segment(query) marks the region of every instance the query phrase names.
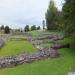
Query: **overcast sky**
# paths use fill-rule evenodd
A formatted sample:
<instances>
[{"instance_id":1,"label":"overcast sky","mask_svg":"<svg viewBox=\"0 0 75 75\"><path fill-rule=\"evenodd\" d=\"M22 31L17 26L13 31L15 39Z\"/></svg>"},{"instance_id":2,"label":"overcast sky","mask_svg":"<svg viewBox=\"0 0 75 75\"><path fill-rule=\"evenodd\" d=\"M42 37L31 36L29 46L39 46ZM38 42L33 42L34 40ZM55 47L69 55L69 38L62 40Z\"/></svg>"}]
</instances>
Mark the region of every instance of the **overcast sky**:
<instances>
[{"instance_id":1,"label":"overcast sky","mask_svg":"<svg viewBox=\"0 0 75 75\"><path fill-rule=\"evenodd\" d=\"M38 25L39 26L40 25L41 27L42 23L42 20L45 19L45 14L47 10L49 3L50 0L0 0L0 25L8 25L12 28L21 28L22 27L23 28L26 24L31 25ZM60 11L62 7L62 0L55 0L56 6L57 6Z\"/></svg>"}]
</instances>

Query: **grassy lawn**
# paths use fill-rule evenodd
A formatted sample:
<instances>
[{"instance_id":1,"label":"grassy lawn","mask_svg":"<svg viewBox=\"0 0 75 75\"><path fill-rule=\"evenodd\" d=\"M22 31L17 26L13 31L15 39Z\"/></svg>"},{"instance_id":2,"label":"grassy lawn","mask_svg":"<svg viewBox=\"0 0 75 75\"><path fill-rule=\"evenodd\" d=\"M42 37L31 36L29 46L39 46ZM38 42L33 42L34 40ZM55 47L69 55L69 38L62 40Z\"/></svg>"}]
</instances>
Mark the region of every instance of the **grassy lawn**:
<instances>
[{"instance_id":1,"label":"grassy lawn","mask_svg":"<svg viewBox=\"0 0 75 75\"><path fill-rule=\"evenodd\" d=\"M42 42L42 40L34 40L31 42Z\"/></svg>"},{"instance_id":2,"label":"grassy lawn","mask_svg":"<svg viewBox=\"0 0 75 75\"><path fill-rule=\"evenodd\" d=\"M54 59L48 58L50 59L43 60L29 64L26 64L22 65L12 68L8 68L0 70L0 75L68 75L68 72L75 72L75 48L71 48L67 49L63 48L63 49L58 50L60 54L60 57ZM34 48L33 48L31 44L29 42L23 41L19 42L13 41L9 41L11 42L7 43L5 47L1 50L0 55L9 55L19 53L24 51L25 53L25 51L28 52L32 52L36 49ZM63 39L65 40L61 40L61 42L68 43L72 43L71 39L67 38ZM45 45L51 45L47 43L48 44L42 44Z\"/></svg>"},{"instance_id":3,"label":"grassy lawn","mask_svg":"<svg viewBox=\"0 0 75 75\"><path fill-rule=\"evenodd\" d=\"M62 49L58 51L61 53L59 54L61 54L59 58L53 59L48 59L36 62L35 62L31 64L27 64L23 65L13 68L9 68L0 70L0 75L69 75L66 73L70 72L74 72L75 70L75 52L72 52L75 50L67 49Z\"/></svg>"},{"instance_id":4,"label":"grassy lawn","mask_svg":"<svg viewBox=\"0 0 75 75\"><path fill-rule=\"evenodd\" d=\"M12 38L29 38L27 36L21 35L17 35L15 36L10 37Z\"/></svg>"},{"instance_id":5,"label":"grassy lawn","mask_svg":"<svg viewBox=\"0 0 75 75\"><path fill-rule=\"evenodd\" d=\"M52 46L54 44L50 43L43 43L45 44L41 44L41 46Z\"/></svg>"},{"instance_id":6,"label":"grassy lawn","mask_svg":"<svg viewBox=\"0 0 75 75\"><path fill-rule=\"evenodd\" d=\"M61 40L58 42L69 43L72 49L73 47L75 50L75 39L71 38L64 38L64 40Z\"/></svg>"},{"instance_id":7,"label":"grassy lawn","mask_svg":"<svg viewBox=\"0 0 75 75\"><path fill-rule=\"evenodd\" d=\"M43 31L33 30L35 31L31 31L31 32L33 36L38 35L42 33L43 33Z\"/></svg>"},{"instance_id":8,"label":"grassy lawn","mask_svg":"<svg viewBox=\"0 0 75 75\"><path fill-rule=\"evenodd\" d=\"M33 47L31 43L26 41L10 41L7 43L6 44L1 50L0 48L0 56L7 56L12 55L19 54L24 52L29 53L36 51L37 49Z\"/></svg>"}]
</instances>

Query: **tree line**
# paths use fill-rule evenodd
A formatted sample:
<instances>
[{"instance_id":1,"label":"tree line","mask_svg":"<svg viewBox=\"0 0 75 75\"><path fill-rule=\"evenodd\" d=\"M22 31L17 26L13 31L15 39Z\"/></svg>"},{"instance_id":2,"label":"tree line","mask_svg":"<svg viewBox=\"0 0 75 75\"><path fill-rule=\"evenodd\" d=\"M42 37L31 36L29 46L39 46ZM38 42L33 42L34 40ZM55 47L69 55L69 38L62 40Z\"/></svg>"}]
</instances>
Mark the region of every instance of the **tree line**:
<instances>
[{"instance_id":1,"label":"tree line","mask_svg":"<svg viewBox=\"0 0 75 75\"><path fill-rule=\"evenodd\" d=\"M30 28L29 25L27 25L23 28L25 29L15 29L15 31L22 32L26 32L36 30L40 30L41 29L40 26L32 25ZM1 25L0 30L1 31L3 31L3 33L8 34L12 31L14 30L12 29L8 26Z\"/></svg>"},{"instance_id":2,"label":"tree line","mask_svg":"<svg viewBox=\"0 0 75 75\"><path fill-rule=\"evenodd\" d=\"M10 29L9 26L5 26L5 28L3 24L0 28L0 31L2 31L6 34L9 34L10 33Z\"/></svg>"},{"instance_id":3,"label":"tree line","mask_svg":"<svg viewBox=\"0 0 75 75\"><path fill-rule=\"evenodd\" d=\"M75 37L75 0L64 0L63 6L61 11L59 11L55 5L54 1L52 0L50 0L50 1L47 11L45 15L46 16L45 19L46 17L46 22L47 30L51 31L52 30L53 30L56 31L54 30L63 31L64 35L67 36L71 37Z\"/></svg>"},{"instance_id":4,"label":"tree line","mask_svg":"<svg viewBox=\"0 0 75 75\"><path fill-rule=\"evenodd\" d=\"M31 26L31 27L30 29L29 25L26 25L24 29L25 32L36 30L40 30L41 29L40 26L36 27L36 25Z\"/></svg>"}]
</instances>

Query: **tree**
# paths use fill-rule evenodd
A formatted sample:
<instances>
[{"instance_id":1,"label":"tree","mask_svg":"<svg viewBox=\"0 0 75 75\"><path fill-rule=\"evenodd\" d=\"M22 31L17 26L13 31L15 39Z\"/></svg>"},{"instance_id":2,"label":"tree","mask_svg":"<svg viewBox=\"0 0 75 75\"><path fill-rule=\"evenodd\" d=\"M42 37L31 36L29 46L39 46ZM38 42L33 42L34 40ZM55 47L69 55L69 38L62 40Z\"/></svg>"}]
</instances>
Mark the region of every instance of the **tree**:
<instances>
[{"instance_id":1,"label":"tree","mask_svg":"<svg viewBox=\"0 0 75 75\"><path fill-rule=\"evenodd\" d=\"M3 24L0 28L2 30L4 30L4 26Z\"/></svg>"},{"instance_id":2,"label":"tree","mask_svg":"<svg viewBox=\"0 0 75 75\"><path fill-rule=\"evenodd\" d=\"M63 26L63 30L66 36L70 36L75 37L75 0L65 0L65 2L62 9L62 16Z\"/></svg>"},{"instance_id":3,"label":"tree","mask_svg":"<svg viewBox=\"0 0 75 75\"><path fill-rule=\"evenodd\" d=\"M29 30L29 25L26 25L24 29L25 32L28 32Z\"/></svg>"},{"instance_id":4,"label":"tree","mask_svg":"<svg viewBox=\"0 0 75 75\"><path fill-rule=\"evenodd\" d=\"M43 25L43 31L45 28L45 21L44 19L42 23Z\"/></svg>"},{"instance_id":5,"label":"tree","mask_svg":"<svg viewBox=\"0 0 75 75\"><path fill-rule=\"evenodd\" d=\"M31 27L31 31L34 30L36 30L36 26L34 25L32 26Z\"/></svg>"},{"instance_id":6,"label":"tree","mask_svg":"<svg viewBox=\"0 0 75 75\"><path fill-rule=\"evenodd\" d=\"M9 26L5 26L4 32L7 34L10 33L10 29Z\"/></svg>"},{"instance_id":7,"label":"tree","mask_svg":"<svg viewBox=\"0 0 75 75\"><path fill-rule=\"evenodd\" d=\"M40 30L40 26L39 27L38 25L37 30Z\"/></svg>"},{"instance_id":8,"label":"tree","mask_svg":"<svg viewBox=\"0 0 75 75\"><path fill-rule=\"evenodd\" d=\"M46 21L47 29L50 30L57 30L58 26L58 12L57 8L56 8L53 0L50 0L50 2L46 15Z\"/></svg>"},{"instance_id":9,"label":"tree","mask_svg":"<svg viewBox=\"0 0 75 75\"><path fill-rule=\"evenodd\" d=\"M15 29L15 32L20 32L20 29Z\"/></svg>"}]
</instances>

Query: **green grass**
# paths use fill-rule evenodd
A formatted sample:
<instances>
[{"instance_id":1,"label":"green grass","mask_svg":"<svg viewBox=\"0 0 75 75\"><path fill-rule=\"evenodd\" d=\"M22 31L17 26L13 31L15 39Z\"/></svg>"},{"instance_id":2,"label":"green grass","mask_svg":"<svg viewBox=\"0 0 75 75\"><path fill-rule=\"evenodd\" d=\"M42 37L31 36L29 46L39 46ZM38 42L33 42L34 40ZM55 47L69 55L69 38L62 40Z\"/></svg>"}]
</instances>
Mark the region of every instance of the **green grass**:
<instances>
[{"instance_id":1,"label":"green grass","mask_svg":"<svg viewBox=\"0 0 75 75\"><path fill-rule=\"evenodd\" d=\"M31 42L39 42L43 40L41 40L34 40Z\"/></svg>"},{"instance_id":2,"label":"green grass","mask_svg":"<svg viewBox=\"0 0 75 75\"><path fill-rule=\"evenodd\" d=\"M41 46L52 46L54 44L50 43L43 43L45 44L41 44Z\"/></svg>"},{"instance_id":3,"label":"green grass","mask_svg":"<svg viewBox=\"0 0 75 75\"><path fill-rule=\"evenodd\" d=\"M37 49L33 47L31 43L26 41L10 41L7 43L6 44L1 50L0 48L0 56L6 56L18 54L25 52L28 53L35 52Z\"/></svg>"},{"instance_id":4,"label":"green grass","mask_svg":"<svg viewBox=\"0 0 75 75\"><path fill-rule=\"evenodd\" d=\"M31 32L33 36L38 35L43 33L43 31L35 30L33 31L31 31Z\"/></svg>"},{"instance_id":5,"label":"green grass","mask_svg":"<svg viewBox=\"0 0 75 75\"><path fill-rule=\"evenodd\" d=\"M48 59L36 62L35 62L31 64L27 64L23 65L13 68L9 68L0 70L0 75L69 75L66 73L70 72L74 72L75 70L75 52L72 51L74 50L68 49L62 49L58 51L61 53L59 54L61 54L59 58L52 59Z\"/></svg>"},{"instance_id":6,"label":"green grass","mask_svg":"<svg viewBox=\"0 0 75 75\"><path fill-rule=\"evenodd\" d=\"M61 55L57 58L53 59L50 58L45 60L41 60L30 64L26 64L22 65L12 68L8 68L0 70L0 75L68 75L68 72L75 72L75 48L71 48L67 49L68 48L64 48L59 50L58 50L60 54ZM3 48L5 48L9 50L9 45L10 45L12 44L10 43L14 43L14 46L16 44L19 46L16 46L16 48L21 48L19 47L21 44L22 43L23 47L26 47L27 47L27 49L25 48L26 50L26 51L30 52L33 52L34 50L35 49L30 49L33 47L30 48L28 48L30 45L30 43L28 42L23 42L24 41L20 42L20 45L18 45L18 41L17 43L14 41L15 42L10 42ZM72 40L73 39L66 38L63 40L61 40L61 42L68 43L73 43ZM12 54L11 52L13 51L6 53L7 54L11 53ZM4 54L6 51L7 50L4 50ZM11 48L12 50L12 47L10 46ZM21 50L23 49L21 46L22 49ZM15 50L14 52L16 52ZM25 45L26 44L28 45ZM28 50L29 49L29 51Z\"/></svg>"},{"instance_id":7,"label":"green grass","mask_svg":"<svg viewBox=\"0 0 75 75\"><path fill-rule=\"evenodd\" d=\"M60 40L59 42L62 42L67 44L68 42L70 45L70 47L75 49L75 39L71 38L64 38L64 40Z\"/></svg>"},{"instance_id":8,"label":"green grass","mask_svg":"<svg viewBox=\"0 0 75 75\"><path fill-rule=\"evenodd\" d=\"M27 36L19 35L15 35L15 36L10 37L12 38L29 38Z\"/></svg>"}]
</instances>

